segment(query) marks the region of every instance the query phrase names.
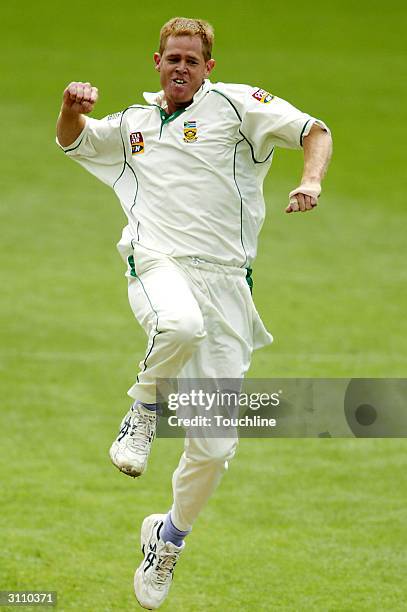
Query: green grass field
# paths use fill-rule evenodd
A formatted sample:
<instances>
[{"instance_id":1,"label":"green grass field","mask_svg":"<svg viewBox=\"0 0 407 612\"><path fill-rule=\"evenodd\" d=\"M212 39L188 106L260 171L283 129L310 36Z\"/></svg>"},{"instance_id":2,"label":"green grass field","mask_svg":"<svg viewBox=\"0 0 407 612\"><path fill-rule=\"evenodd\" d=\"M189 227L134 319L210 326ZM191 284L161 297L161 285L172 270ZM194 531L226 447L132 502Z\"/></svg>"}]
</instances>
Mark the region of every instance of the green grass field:
<instances>
[{"instance_id":1,"label":"green grass field","mask_svg":"<svg viewBox=\"0 0 407 612\"><path fill-rule=\"evenodd\" d=\"M128 308L123 266L114 246L125 220L115 195L63 155L54 144L55 124L63 88L71 80L92 80L102 94L95 116L100 117L141 100L141 91L159 89L151 61L162 22L176 14L206 17L215 25L217 69L212 80L250 83L265 88L328 122L334 134L334 157L318 210L306 215L283 215L288 192L296 186L301 172L301 153L278 151L265 187L269 207L255 267L255 302L276 343L254 355L251 377L405 377L407 372L406 253L405 159L402 111L406 92L405 9L401 3L343 2L281 5L207 2L205 6L183 1L139 6L127 0L116 6L103 0L96 6L40 0L34 4L12 4L2 7L2 82L1 195L2 261L0 365L1 387L1 514L0 589L58 590L58 610L119 612L139 609L132 592L132 574L140 559L138 544L140 522L148 513L166 511L171 503L170 479L182 448L182 440L157 440L146 476L135 482L112 468L106 453L129 399L125 398L146 343ZM221 486L194 527L163 611L400 612L407 609L406 442L402 439L244 440Z\"/></svg>"}]
</instances>

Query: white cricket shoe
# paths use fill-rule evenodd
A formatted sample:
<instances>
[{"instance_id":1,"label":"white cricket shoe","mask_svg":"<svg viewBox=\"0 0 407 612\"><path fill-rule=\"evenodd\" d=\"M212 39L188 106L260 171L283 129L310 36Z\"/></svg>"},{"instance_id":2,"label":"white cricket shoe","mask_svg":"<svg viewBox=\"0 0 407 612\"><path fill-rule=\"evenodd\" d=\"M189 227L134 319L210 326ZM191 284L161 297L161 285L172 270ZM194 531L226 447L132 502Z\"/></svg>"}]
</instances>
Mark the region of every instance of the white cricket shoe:
<instances>
[{"instance_id":1,"label":"white cricket shoe","mask_svg":"<svg viewBox=\"0 0 407 612\"><path fill-rule=\"evenodd\" d=\"M126 474L133 477L138 477L145 471L156 429L156 412L139 409L137 401L130 409L122 421L118 437L113 443L109 452L112 463L121 471Z\"/></svg>"},{"instance_id":2,"label":"white cricket shoe","mask_svg":"<svg viewBox=\"0 0 407 612\"><path fill-rule=\"evenodd\" d=\"M159 608L167 596L172 582L174 569L180 554L185 546L185 542L180 548L169 542L165 543L160 537L160 532L163 526L166 514L153 514L144 519L141 530L141 545L144 558L142 562L135 572L134 581L134 587L135 595L140 605L147 609L153 610Z\"/></svg>"}]
</instances>

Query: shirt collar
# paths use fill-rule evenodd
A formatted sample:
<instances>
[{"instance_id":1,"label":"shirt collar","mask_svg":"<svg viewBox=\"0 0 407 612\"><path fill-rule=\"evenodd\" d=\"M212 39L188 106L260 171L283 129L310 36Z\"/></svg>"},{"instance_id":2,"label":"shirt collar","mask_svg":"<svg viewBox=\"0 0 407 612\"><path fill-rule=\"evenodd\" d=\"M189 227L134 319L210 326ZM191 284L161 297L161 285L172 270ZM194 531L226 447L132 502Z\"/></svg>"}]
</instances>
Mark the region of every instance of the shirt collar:
<instances>
[{"instance_id":1,"label":"shirt collar","mask_svg":"<svg viewBox=\"0 0 407 612\"><path fill-rule=\"evenodd\" d=\"M157 92L144 92L143 96L147 103L151 105L157 105L166 110L167 108L167 104L165 99L163 90ZM209 79L205 79L201 86L194 95L192 103L186 108L189 108L195 104L210 90L212 85Z\"/></svg>"}]
</instances>

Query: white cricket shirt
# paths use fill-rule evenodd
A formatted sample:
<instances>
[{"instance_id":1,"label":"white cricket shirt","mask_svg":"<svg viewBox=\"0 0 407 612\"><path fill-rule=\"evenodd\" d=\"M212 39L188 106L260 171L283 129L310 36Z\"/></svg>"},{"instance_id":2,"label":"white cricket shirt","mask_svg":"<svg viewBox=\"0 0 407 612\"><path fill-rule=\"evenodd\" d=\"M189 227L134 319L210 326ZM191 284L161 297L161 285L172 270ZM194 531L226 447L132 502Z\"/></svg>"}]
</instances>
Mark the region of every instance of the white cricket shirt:
<instances>
[{"instance_id":1,"label":"white cricket shirt","mask_svg":"<svg viewBox=\"0 0 407 612\"><path fill-rule=\"evenodd\" d=\"M327 129L324 123L297 109L287 102L259 88L246 85L213 83L206 79L188 107L168 116L163 108L163 92L143 94L148 105L132 105L123 111L100 120L86 117L86 126L75 142L62 149L98 178L114 189L128 220L118 247L124 259L132 253L132 246L136 243L174 257L193 256L212 262L240 267L249 267L256 254L258 235L265 216L263 181L270 167L275 146L301 149L303 136L307 135L315 122Z\"/></svg>"}]
</instances>

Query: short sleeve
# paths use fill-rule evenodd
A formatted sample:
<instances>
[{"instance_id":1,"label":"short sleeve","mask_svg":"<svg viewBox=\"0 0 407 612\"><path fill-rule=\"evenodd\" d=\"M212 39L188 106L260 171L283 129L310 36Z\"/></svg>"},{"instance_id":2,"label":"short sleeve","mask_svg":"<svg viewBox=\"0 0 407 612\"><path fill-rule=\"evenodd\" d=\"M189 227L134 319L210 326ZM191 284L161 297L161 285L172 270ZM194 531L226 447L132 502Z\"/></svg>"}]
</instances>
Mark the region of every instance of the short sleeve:
<instances>
[{"instance_id":1,"label":"short sleeve","mask_svg":"<svg viewBox=\"0 0 407 612\"><path fill-rule=\"evenodd\" d=\"M302 148L303 139L309 132L314 123L318 123L324 130L329 131L325 123L299 110L288 102L261 89L250 88L246 95L241 130L243 134L253 146L255 157L262 162L272 151L274 146L293 149L298 149Z\"/></svg>"},{"instance_id":2,"label":"short sleeve","mask_svg":"<svg viewBox=\"0 0 407 612\"><path fill-rule=\"evenodd\" d=\"M317 123L323 130L330 131L324 122L309 115L299 110L288 102L262 89L246 85L225 84L219 83L216 87L230 102L234 107L241 121L240 132L252 146L255 161L265 161L271 157L274 147L301 149L303 139L309 132L313 124Z\"/></svg>"},{"instance_id":3,"label":"short sleeve","mask_svg":"<svg viewBox=\"0 0 407 612\"><path fill-rule=\"evenodd\" d=\"M122 113L117 113L98 120L90 117L86 117L86 123L84 129L75 141L67 147L62 147L57 138L56 142L68 156L73 158L87 170L99 179L111 187L120 174L123 166L124 158L123 144L121 136L121 123Z\"/></svg>"}]
</instances>

